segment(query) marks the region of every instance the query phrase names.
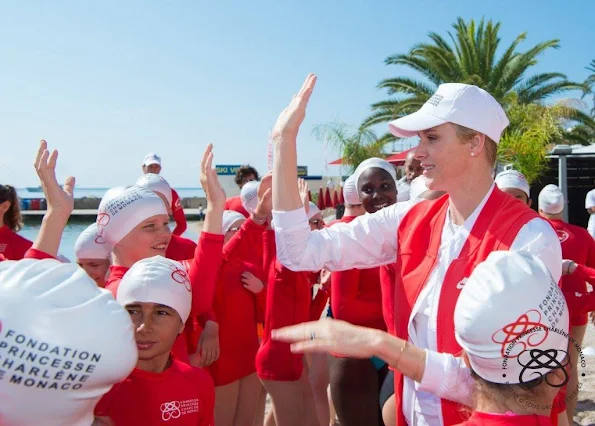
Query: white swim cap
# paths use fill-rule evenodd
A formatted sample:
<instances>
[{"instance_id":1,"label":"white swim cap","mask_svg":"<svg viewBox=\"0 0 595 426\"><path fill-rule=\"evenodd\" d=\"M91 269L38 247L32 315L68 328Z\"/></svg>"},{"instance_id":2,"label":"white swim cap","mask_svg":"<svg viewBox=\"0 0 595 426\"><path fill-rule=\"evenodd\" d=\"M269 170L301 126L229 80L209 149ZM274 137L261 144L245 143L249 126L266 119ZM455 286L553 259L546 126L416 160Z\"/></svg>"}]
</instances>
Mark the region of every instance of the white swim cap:
<instances>
[{"instance_id":1,"label":"white swim cap","mask_svg":"<svg viewBox=\"0 0 595 426\"><path fill-rule=\"evenodd\" d=\"M395 167L391 164L384 160L379 158L374 157L365 160L359 164L355 171L353 175L355 183L357 188L359 188L359 179L363 172L371 168L379 168L384 170L388 172L395 181L397 180Z\"/></svg>"},{"instance_id":2,"label":"white swim cap","mask_svg":"<svg viewBox=\"0 0 595 426\"><path fill-rule=\"evenodd\" d=\"M564 210L565 203L564 196L561 190L557 186L552 184L548 184L543 188L538 197L538 205L539 209L549 214L558 214Z\"/></svg>"},{"instance_id":3,"label":"white swim cap","mask_svg":"<svg viewBox=\"0 0 595 426\"><path fill-rule=\"evenodd\" d=\"M0 367L4 372L0 384L0 420L3 425L89 426L93 423L95 403L115 384L125 379L137 364L137 353L133 327L129 315L114 299L110 292L99 288L83 269L74 264L65 264L53 259L40 260L26 259L0 262Z\"/></svg>"},{"instance_id":4,"label":"white swim cap","mask_svg":"<svg viewBox=\"0 0 595 426\"><path fill-rule=\"evenodd\" d=\"M75 256L78 259L110 259L111 247L108 243L104 244L99 244L96 242L97 236L97 225L95 221L85 229L79 236L76 241L74 246Z\"/></svg>"},{"instance_id":5,"label":"white swim cap","mask_svg":"<svg viewBox=\"0 0 595 426\"><path fill-rule=\"evenodd\" d=\"M317 206L317 205L310 201L309 204L309 209L307 215L309 220L310 219L311 219L318 214L322 212L320 210Z\"/></svg>"},{"instance_id":6,"label":"white swim cap","mask_svg":"<svg viewBox=\"0 0 595 426\"><path fill-rule=\"evenodd\" d=\"M241 203L244 209L250 214L254 213L258 204L258 190L260 185L260 181L249 181L242 187L240 197Z\"/></svg>"},{"instance_id":7,"label":"white swim cap","mask_svg":"<svg viewBox=\"0 0 595 426\"><path fill-rule=\"evenodd\" d=\"M355 181L353 175L348 177L345 181L343 185L343 195L345 203L351 205L355 206L357 205L361 205L361 201L359 197Z\"/></svg>"},{"instance_id":8,"label":"white swim cap","mask_svg":"<svg viewBox=\"0 0 595 426\"><path fill-rule=\"evenodd\" d=\"M503 189L510 188L518 189L522 191L530 198L530 187L524 175L518 171L510 169L511 170L506 170L498 174L495 179L495 182L499 189Z\"/></svg>"},{"instance_id":9,"label":"white swim cap","mask_svg":"<svg viewBox=\"0 0 595 426\"><path fill-rule=\"evenodd\" d=\"M99 244L109 243L112 247L117 244L138 225L145 220L157 215L168 215L168 213L162 199L153 192L147 189L134 186L122 188L117 188L112 191L108 191L101 201L98 211L97 224L98 229L96 242Z\"/></svg>"},{"instance_id":10,"label":"white swim cap","mask_svg":"<svg viewBox=\"0 0 595 426\"><path fill-rule=\"evenodd\" d=\"M429 190L426 181L426 176L420 175L411 181L409 196L410 194L410 199L414 200L421 196L424 193Z\"/></svg>"},{"instance_id":11,"label":"white swim cap","mask_svg":"<svg viewBox=\"0 0 595 426\"><path fill-rule=\"evenodd\" d=\"M467 281L462 282L463 288L458 299L454 313L455 337L460 346L466 351L473 369L483 379L495 383L522 383L536 379L562 364L567 354L569 323L569 314L564 296L545 265L536 257L527 252L496 251L491 253L485 261L477 266ZM541 351L547 351L554 358L548 361L547 356L540 356ZM538 369L540 361L545 365Z\"/></svg>"},{"instance_id":12,"label":"white swim cap","mask_svg":"<svg viewBox=\"0 0 595 426\"><path fill-rule=\"evenodd\" d=\"M164 178L157 174L151 173L147 173L140 177L136 182L136 186L148 189L149 190L163 195L166 199L169 207L170 205L171 207L173 198L171 186L168 183Z\"/></svg>"},{"instance_id":13,"label":"white swim cap","mask_svg":"<svg viewBox=\"0 0 595 426\"><path fill-rule=\"evenodd\" d=\"M173 308L180 316L184 323L190 315L192 298L191 285L184 266L179 262L159 256L139 260L124 275L119 285L117 295L117 301L123 306L137 302L162 304Z\"/></svg>"},{"instance_id":14,"label":"white swim cap","mask_svg":"<svg viewBox=\"0 0 595 426\"><path fill-rule=\"evenodd\" d=\"M494 142L498 143L502 133L509 123L508 119L501 105L486 91L476 86L459 83L446 83L440 85L434 95L416 112L400 118L389 123L389 129L392 134L399 137L414 137L420 132L449 122L469 128L490 137Z\"/></svg>"},{"instance_id":15,"label":"white swim cap","mask_svg":"<svg viewBox=\"0 0 595 426\"><path fill-rule=\"evenodd\" d=\"M222 230L224 235L226 234L234 223L240 220L246 220L245 216L235 211L230 210L226 210L223 212L222 225Z\"/></svg>"}]
</instances>

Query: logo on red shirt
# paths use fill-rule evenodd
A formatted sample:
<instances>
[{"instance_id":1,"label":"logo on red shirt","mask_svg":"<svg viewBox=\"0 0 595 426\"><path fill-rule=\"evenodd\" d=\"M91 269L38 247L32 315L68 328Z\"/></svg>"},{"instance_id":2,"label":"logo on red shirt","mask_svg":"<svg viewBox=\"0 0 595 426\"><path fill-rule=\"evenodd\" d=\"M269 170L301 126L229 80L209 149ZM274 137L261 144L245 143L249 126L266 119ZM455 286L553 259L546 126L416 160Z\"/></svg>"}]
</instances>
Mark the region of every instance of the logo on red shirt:
<instances>
[{"instance_id":1,"label":"logo on red shirt","mask_svg":"<svg viewBox=\"0 0 595 426\"><path fill-rule=\"evenodd\" d=\"M561 230L557 230L556 232L560 242L561 243L565 241L569 238L569 234L565 231Z\"/></svg>"},{"instance_id":2,"label":"logo on red shirt","mask_svg":"<svg viewBox=\"0 0 595 426\"><path fill-rule=\"evenodd\" d=\"M181 416L180 405L180 401L172 401L161 404L160 408L162 415L162 421L168 421L173 418L176 419Z\"/></svg>"},{"instance_id":3,"label":"logo on red shirt","mask_svg":"<svg viewBox=\"0 0 595 426\"><path fill-rule=\"evenodd\" d=\"M501 357L514 358L527 349L527 346L532 347L536 347L545 341L548 335L548 328L541 323L541 313L536 310L530 310L518 318L515 322L508 324L493 334L492 338L493 342L502 344L501 351ZM513 346L515 350L513 355L510 353ZM524 340L523 336L530 336Z\"/></svg>"}]
</instances>

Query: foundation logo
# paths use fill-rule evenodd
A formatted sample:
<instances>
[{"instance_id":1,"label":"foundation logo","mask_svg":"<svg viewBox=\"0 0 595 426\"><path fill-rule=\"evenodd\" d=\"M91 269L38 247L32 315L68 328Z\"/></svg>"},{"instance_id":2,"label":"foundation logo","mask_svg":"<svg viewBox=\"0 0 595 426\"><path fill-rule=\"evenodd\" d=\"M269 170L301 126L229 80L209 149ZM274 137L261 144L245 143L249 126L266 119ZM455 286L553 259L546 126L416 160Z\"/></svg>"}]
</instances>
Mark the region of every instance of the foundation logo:
<instances>
[{"instance_id":1,"label":"foundation logo","mask_svg":"<svg viewBox=\"0 0 595 426\"><path fill-rule=\"evenodd\" d=\"M166 422L172 419L177 419L184 415L186 415L199 412L199 399L188 399L190 400L176 401L171 401L163 403L160 407L161 415L162 420Z\"/></svg>"},{"instance_id":2,"label":"foundation logo","mask_svg":"<svg viewBox=\"0 0 595 426\"><path fill-rule=\"evenodd\" d=\"M569 234L565 231L561 230L557 230L556 232L560 242L561 243L565 241L569 238Z\"/></svg>"},{"instance_id":3,"label":"foundation logo","mask_svg":"<svg viewBox=\"0 0 595 426\"><path fill-rule=\"evenodd\" d=\"M443 96L441 95L435 94L425 103L427 103L434 106L434 107L438 106L441 101L443 98Z\"/></svg>"},{"instance_id":4,"label":"foundation logo","mask_svg":"<svg viewBox=\"0 0 595 426\"><path fill-rule=\"evenodd\" d=\"M104 235L105 229L103 228L109 224L110 220L110 215L105 212L100 212L97 217L96 223L97 227L97 232L95 240L96 244L105 244L106 242Z\"/></svg>"},{"instance_id":5,"label":"foundation logo","mask_svg":"<svg viewBox=\"0 0 595 426\"><path fill-rule=\"evenodd\" d=\"M501 356L507 358L515 358L529 347L535 347L543 343L548 336L548 330L541 322L541 313L536 310L530 310L518 318L515 322L508 324L493 334L492 339L495 343L501 344ZM532 334L525 341L518 341L527 334Z\"/></svg>"},{"instance_id":6,"label":"foundation logo","mask_svg":"<svg viewBox=\"0 0 595 426\"><path fill-rule=\"evenodd\" d=\"M176 419L181 416L180 403L179 401L172 401L161 404L160 408L162 415L162 421L168 421L172 419Z\"/></svg>"}]
</instances>

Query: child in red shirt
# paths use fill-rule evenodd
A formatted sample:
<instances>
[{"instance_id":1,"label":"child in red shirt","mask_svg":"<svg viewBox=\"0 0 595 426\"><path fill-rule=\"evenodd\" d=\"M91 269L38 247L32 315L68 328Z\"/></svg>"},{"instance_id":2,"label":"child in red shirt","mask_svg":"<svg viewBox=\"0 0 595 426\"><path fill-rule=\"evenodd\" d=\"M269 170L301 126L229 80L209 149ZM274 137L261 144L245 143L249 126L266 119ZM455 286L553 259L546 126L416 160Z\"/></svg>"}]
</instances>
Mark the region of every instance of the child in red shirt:
<instances>
[{"instance_id":1,"label":"child in red shirt","mask_svg":"<svg viewBox=\"0 0 595 426\"><path fill-rule=\"evenodd\" d=\"M19 260L25 257L25 252L31 247L32 242L17 234L22 227L22 219L20 211L18 197L15 188L9 185L0 185L0 253L6 260Z\"/></svg>"},{"instance_id":2,"label":"child in red shirt","mask_svg":"<svg viewBox=\"0 0 595 426\"><path fill-rule=\"evenodd\" d=\"M117 300L129 313L135 328L135 337L139 355L137 366L127 379L113 387L111 391L102 398L94 412L99 417L109 417L117 425L159 425L165 422L173 425L212 426L214 422L214 389L213 382L205 371L181 362L171 354L175 340L184 330L184 324L190 315L192 294L190 280L181 264L160 256L137 261L123 277L118 290Z\"/></svg>"}]
</instances>

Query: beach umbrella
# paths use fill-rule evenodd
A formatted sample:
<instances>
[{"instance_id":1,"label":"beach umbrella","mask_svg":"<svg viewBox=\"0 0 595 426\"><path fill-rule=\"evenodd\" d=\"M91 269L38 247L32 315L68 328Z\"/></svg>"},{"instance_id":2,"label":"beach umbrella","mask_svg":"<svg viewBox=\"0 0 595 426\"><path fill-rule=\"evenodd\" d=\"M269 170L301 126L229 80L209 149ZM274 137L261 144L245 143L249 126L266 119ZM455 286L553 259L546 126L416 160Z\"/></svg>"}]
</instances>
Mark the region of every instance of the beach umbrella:
<instances>
[{"instance_id":1,"label":"beach umbrella","mask_svg":"<svg viewBox=\"0 0 595 426\"><path fill-rule=\"evenodd\" d=\"M336 189L333 193L333 208L336 208L339 203L339 199L338 192Z\"/></svg>"},{"instance_id":2,"label":"beach umbrella","mask_svg":"<svg viewBox=\"0 0 595 426\"><path fill-rule=\"evenodd\" d=\"M326 209L327 208L331 208L332 206L332 200L330 191L329 187L327 187L325 193L324 201Z\"/></svg>"},{"instance_id":3,"label":"beach umbrella","mask_svg":"<svg viewBox=\"0 0 595 426\"><path fill-rule=\"evenodd\" d=\"M324 196L323 190L321 186L319 193L317 207L322 211L325 209Z\"/></svg>"}]
</instances>

